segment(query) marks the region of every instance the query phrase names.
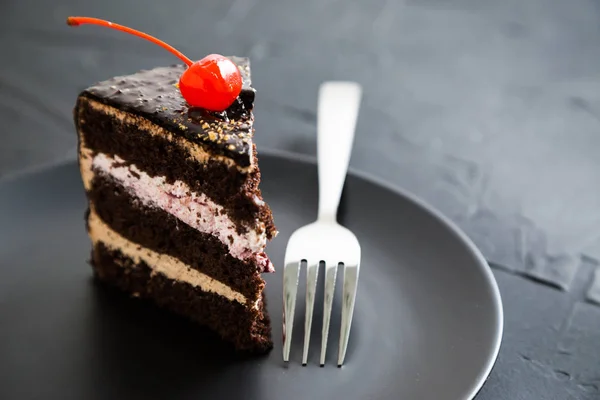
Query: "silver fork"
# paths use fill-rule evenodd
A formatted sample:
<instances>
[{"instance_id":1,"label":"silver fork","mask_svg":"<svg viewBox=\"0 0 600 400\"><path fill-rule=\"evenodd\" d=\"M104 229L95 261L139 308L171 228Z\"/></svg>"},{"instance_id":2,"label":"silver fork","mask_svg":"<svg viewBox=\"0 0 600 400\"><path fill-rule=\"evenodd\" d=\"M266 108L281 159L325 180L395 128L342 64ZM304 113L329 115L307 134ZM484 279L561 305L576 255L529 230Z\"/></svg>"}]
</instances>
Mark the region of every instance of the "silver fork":
<instances>
[{"instance_id":1,"label":"silver fork","mask_svg":"<svg viewBox=\"0 0 600 400\"><path fill-rule=\"evenodd\" d=\"M337 212L350 157L362 90L358 84L351 82L326 82L320 86L317 120L319 197L318 218L315 222L300 228L293 233L288 243L284 260L283 291L284 300L283 333L283 358L285 362L289 361L298 281L302 260L307 264L305 331L302 364L306 365L307 361L319 264L324 261L325 267L324 307L321 346L320 365L324 366L337 271L338 266L344 269L341 325L338 356L338 367L343 364L347 348L355 301L359 275L361 251L359 243L355 235L337 222Z\"/></svg>"}]
</instances>

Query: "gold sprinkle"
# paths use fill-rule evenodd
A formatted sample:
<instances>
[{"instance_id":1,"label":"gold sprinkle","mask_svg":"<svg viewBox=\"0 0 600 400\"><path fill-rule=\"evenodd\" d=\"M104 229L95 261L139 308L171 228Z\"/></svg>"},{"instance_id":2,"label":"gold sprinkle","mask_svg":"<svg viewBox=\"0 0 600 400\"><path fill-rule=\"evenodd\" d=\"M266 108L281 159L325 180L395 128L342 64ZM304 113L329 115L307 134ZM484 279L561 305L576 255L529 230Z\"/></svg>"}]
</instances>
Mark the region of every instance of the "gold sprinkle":
<instances>
[{"instance_id":1,"label":"gold sprinkle","mask_svg":"<svg viewBox=\"0 0 600 400\"><path fill-rule=\"evenodd\" d=\"M233 144L229 144L231 145L228 145L228 149L232 151L235 150L235 146Z\"/></svg>"},{"instance_id":2,"label":"gold sprinkle","mask_svg":"<svg viewBox=\"0 0 600 400\"><path fill-rule=\"evenodd\" d=\"M173 85L173 86L179 89L179 83L178 82L174 84Z\"/></svg>"},{"instance_id":3,"label":"gold sprinkle","mask_svg":"<svg viewBox=\"0 0 600 400\"><path fill-rule=\"evenodd\" d=\"M211 127L210 126L207 122L205 122L202 124L202 128L206 130L207 130Z\"/></svg>"},{"instance_id":4,"label":"gold sprinkle","mask_svg":"<svg viewBox=\"0 0 600 400\"><path fill-rule=\"evenodd\" d=\"M226 134L223 136L223 140L228 141L230 139L230 135Z\"/></svg>"},{"instance_id":5,"label":"gold sprinkle","mask_svg":"<svg viewBox=\"0 0 600 400\"><path fill-rule=\"evenodd\" d=\"M217 139L217 135L214 131L210 131L208 134L209 138L211 141L215 141Z\"/></svg>"},{"instance_id":6,"label":"gold sprinkle","mask_svg":"<svg viewBox=\"0 0 600 400\"><path fill-rule=\"evenodd\" d=\"M178 125L181 130L186 130L187 128L186 126L180 123Z\"/></svg>"}]
</instances>

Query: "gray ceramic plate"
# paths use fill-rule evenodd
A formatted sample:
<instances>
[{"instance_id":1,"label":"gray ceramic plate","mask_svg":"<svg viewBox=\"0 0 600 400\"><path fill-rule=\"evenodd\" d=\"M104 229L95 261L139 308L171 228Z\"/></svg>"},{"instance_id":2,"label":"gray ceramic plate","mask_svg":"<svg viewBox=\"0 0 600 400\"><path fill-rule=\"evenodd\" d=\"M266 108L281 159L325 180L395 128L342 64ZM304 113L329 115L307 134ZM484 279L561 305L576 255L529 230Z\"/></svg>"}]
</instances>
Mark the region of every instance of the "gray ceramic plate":
<instances>
[{"instance_id":1,"label":"gray ceramic plate","mask_svg":"<svg viewBox=\"0 0 600 400\"><path fill-rule=\"evenodd\" d=\"M182 399L394 399L459 400L472 398L487 378L499 350L502 332L502 306L495 280L483 257L468 239L442 216L412 197L354 173L348 177L339 219L357 234L363 249L362 270L351 338L344 368L335 367L336 340L339 324L333 323L328 364L322 369L317 364L321 313L316 312L309 365L301 367L303 299L299 301L291 364L284 366L281 357L281 271L267 277L268 306L273 321L275 348L267 357L240 359L210 333L193 324L93 282L87 261L90 249L84 228L85 199L76 165L71 163L11 180L0 185L0 399L46 398L67 399L157 398ZM316 165L309 160L273 154L262 154L263 193L273 209L281 233L268 250L276 266L281 264L287 239L294 229L312 220L316 213L317 185ZM334 309L334 321L339 318L339 302Z\"/></svg>"}]
</instances>

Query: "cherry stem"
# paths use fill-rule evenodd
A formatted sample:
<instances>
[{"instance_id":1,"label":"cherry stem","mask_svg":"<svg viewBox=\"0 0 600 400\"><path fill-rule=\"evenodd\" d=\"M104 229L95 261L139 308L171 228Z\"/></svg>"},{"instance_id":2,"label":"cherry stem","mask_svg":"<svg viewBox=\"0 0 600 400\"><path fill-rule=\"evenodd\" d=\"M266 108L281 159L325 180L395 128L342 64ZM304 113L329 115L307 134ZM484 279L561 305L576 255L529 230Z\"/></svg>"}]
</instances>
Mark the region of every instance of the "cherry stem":
<instances>
[{"instance_id":1,"label":"cherry stem","mask_svg":"<svg viewBox=\"0 0 600 400\"><path fill-rule=\"evenodd\" d=\"M152 36L137 30L101 19L88 17L67 17L67 24L74 27L86 24L90 24L97 25L125 32L142 38L162 47L182 60L189 68L194 62L191 60L178 50L164 42Z\"/></svg>"}]
</instances>

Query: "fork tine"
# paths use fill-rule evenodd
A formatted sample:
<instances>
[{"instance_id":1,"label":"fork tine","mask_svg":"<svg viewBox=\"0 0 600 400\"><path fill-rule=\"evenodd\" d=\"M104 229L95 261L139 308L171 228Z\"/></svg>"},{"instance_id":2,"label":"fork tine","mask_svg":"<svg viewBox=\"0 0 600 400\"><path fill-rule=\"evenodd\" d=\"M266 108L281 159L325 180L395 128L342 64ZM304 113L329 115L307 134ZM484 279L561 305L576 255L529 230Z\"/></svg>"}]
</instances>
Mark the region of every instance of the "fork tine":
<instances>
[{"instance_id":1,"label":"fork tine","mask_svg":"<svg viewBox=\"0 0 600 400\"><path fill-rule=\"evenodd\" d=\"M338 367L341 367L344 361L346 353L350 331L352 321L358 282L359 272L359 265L349 266L344 265L343 287L342 310L340 336L338 355Z\"/></svg>"},{"instance_id":2,"label":"fork tine","mask_svg":"<svg viewBox=\"0 0 600 400\"><path fill-rule=\"evenodd\" d=\"M283 325L283 360L288 363L290 352L296 300L298 281L301 261L287 263L284 267L283 280L283 296L284 300Z\"/></svg>"},{"instance_id":3,"label":"fork tine","mask_svg":"<svg viewBox=\"0 0 600 400\"><path fill-rule=\"evenodd\" d=\"M322 332L321 352L320 361L320 365L324 366L325 362L328 337L331 315L335 286L338 264L331 265L326 263L325 268L326 269L325 276L324 303L323 325Z\"/></svg>"},{"instance_id":4,"label":"fork tine","mask_svg":"<svg viewBox=\"0 0 600 400\"><path fill-rule=\"evenodd\" d=\"M306 297L305 331L304 344L302 363L303 365L307 364L309 346L314 307L316 286L318 277L318 272L319 262L315 263L307 263L307 272Z\"/></svg>"}]
</instances>

